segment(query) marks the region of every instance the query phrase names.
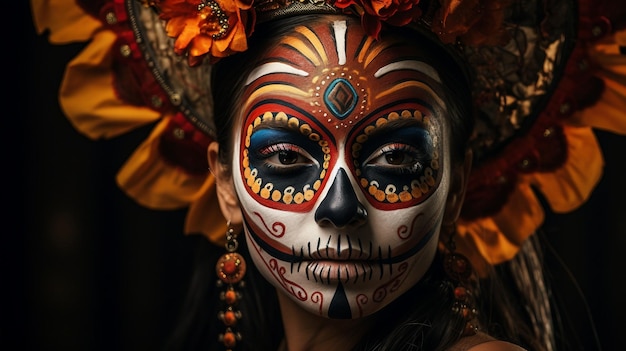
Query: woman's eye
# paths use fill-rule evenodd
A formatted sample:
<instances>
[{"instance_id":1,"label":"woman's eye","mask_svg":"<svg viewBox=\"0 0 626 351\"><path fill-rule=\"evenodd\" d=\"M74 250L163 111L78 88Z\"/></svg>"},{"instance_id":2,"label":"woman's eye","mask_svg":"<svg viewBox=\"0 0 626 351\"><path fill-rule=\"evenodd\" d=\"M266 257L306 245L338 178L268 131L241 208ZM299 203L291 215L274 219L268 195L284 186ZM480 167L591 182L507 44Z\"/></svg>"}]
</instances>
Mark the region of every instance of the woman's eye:
<instances>
[{"instance_id":1,"label":"woman's eye","mask_svg":"<svg viewBox=\"0 0 626 351\"><path fill-rule=\"evenodd\" d=\"M277 154L279 162L282 164L289 165L297 163L299 159L299 155L297 152L291 151L279 151Z\"/></svg>"},{"instance_id":2,"label":"woman's eye","mask_svg":"<svg viewBox=\"0 0 626 351\"><path fill-rule=\"evenodd\" d=\"M280 143L267 146L260 150L259 153L266 163L267 167L293 167L311 165L315 162L309 153L296 145L287 143Z\"/></svg>"},{"instance_id":3,"label":"woman's eye","mask_svg":"<svg viewBox=\"0 0 626 351\"><path fill-rule=\"evenodd\" d=\"M385 160L390 164L393 165L400 165L406 162L409 157L404 151L400 150L391 150L384 153Z\"/></svg>"},{"instance_id":4,"label":"woman's eye","mask_svg":"<svg viewBox=\"0 0 626 351\"><path fill-rule=\"evenodd\" d=\"M409 145L400 143L394 143L385 145L378 149L365 160L364 165L369 166L378 166L401 171L416 172L422 169L422 164L423 156L418 149Z\"/></svg>"}]
</instances>

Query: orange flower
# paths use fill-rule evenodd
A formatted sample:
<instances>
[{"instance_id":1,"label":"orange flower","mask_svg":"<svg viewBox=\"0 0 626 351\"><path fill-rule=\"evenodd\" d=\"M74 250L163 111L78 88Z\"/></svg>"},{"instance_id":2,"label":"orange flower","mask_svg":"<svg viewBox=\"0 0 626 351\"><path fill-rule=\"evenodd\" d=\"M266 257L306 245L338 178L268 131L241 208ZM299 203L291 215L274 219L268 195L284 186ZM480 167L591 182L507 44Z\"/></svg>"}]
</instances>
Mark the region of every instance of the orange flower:
<instances>
[{"instance_id":1,"label":"orange flower","mask_svg":"<svg viewBox=\"0 0 626 351\"><path fill-rule=\"evenodd\" d=\"M247 49L247 11L251 8L252 2L233 0L163 0L158 3L161 18L167 21L166 28L168 36L175 38L174 51L180 55L188 53L189 65L193 66L200 63L205 55L210 55L213 59L225 57L235 52L241 52Z\"/></svg>"},{"instance_id":2,"label":"orange flower","mask_svg":"<svg viewBox=\"0 0 626 351\"><path fill-rule=\"evenodd\" d=\"M444 43L452 43L459 39L465 44L477 46L480 45L494 45L500 43L505 38L505 33L502 28L502 24L504 17L504 10L508 3L507 1L491 0L442 0L441 6L435 15L433 20L432 29Z\"/></svg>"}]
</instances>

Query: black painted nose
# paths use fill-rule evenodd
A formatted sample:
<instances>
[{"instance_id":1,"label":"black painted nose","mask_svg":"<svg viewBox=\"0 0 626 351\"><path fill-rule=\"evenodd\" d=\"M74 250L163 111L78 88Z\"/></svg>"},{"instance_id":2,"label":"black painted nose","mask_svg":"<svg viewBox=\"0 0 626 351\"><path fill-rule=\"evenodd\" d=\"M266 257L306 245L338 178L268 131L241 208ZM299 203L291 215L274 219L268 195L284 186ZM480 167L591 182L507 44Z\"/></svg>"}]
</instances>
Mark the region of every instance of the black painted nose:
<instances>
[{"instance_id":1,"label":"black painted nose","mask_svg":"<svg viewBox=\"0 0 626 351\"><path fill-rule=\"evenodd\" d=\"M347 174L342 167L336 176L328 193L315 213L315 220L319 225L330 224L338 228L345 227L349 225L357 225L363 223L367 217L367 212L365 208L359 201L350 182Z\"/></svg>"}]
</instances>

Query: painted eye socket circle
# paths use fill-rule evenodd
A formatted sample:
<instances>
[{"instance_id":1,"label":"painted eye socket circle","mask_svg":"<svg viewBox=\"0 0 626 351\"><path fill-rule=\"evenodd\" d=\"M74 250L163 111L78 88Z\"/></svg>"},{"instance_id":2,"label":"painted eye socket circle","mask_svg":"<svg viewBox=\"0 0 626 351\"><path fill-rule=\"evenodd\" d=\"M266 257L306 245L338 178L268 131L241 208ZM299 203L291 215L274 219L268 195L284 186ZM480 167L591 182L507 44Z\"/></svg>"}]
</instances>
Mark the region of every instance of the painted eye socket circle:
<instances>
[{"instance_id":1,"label":"painted eye socket circle","mask_svg":"<svg viewBox=\"0 0 626 351\"><path fill-rule=\"evenodd\" d=\"M332 140L325 131L301 110L296 110L287 105L270 105L260 105L251 111L241 138L241 171L242 179L250 195L264 205L279 209L288 209L294 211L307 211L312 207L319 190L326 181L328 171L331 167L332 155L336 152ZM267 111L271 108L280 112Z\"/></svg>"},{"instance_id":2,"label":"painted eye socket circle","mask_svg":"<svg viewBox=\"0 0 626 351\"><path fill-rule=\"evenodd\" d=\"M418 109L406 109L390 113L385 116L373 116L351 139L348 146L354 167L353 171L365 193L369 196L370 203L377 208L388 210L413 206L427 199L438 186L441 174L440 161L440 126L438 122L425 115Z\"/></svg>"}]
</instances>

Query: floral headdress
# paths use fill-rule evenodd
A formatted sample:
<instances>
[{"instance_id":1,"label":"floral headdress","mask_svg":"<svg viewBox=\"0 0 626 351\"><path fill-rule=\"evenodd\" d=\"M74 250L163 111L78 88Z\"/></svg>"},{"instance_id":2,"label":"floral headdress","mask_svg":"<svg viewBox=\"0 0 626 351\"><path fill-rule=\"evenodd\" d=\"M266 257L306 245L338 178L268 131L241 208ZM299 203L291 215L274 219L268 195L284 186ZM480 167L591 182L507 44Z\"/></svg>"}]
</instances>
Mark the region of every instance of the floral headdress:
<instances>
[{"instance_id":1,"label":"floral headdress","mask_svg":"<svg viewBox=\"0 0 626 351\"><path fill-rule=\"evenodd\" d=\"M156 124L151 135L129 158L116 177L121 188L142 205L155 209L189 208L184 232L205 234L212 242L224 242L225 223L217 205L213 180L206 162L206 148L214 137L210 88L206 84L213 62L245 50L256 25L264 20L301 13L347 13L360 17L366 32L377 38L383 25L412 26L459 54L468 63L474 79L473 96L479 112L471 142L475 160L458 228L457 249L466 254L479 271L513 257L523 243L543 222L544 210L537 196L539 191L554 212L570 212L585 201L601 176L603 161L592 127L626 134L626 7L618 0L508 0L167 0L30 0L39 32L49 29L51 43L90 42L67 67L60 93L61 107L77 129L91 138L110 138L147 124Z\"/></svg>"},{"instance_id":2,"label":"floral headdress","mask_svg":"<svg viewBox=\"0 0 626 351\"><path fill-rule=\"evenodd\" d=\"M166 21L165 30L170 37L175 38L174 51L178 54L186 54L192 67L197 65L207 56L213 60L247 50L247 38L252 34L257 15L275 18L296 12L340 12L359 15L364 28L369 35L378 38L383 23L394 26L404 26L420 21L429 21L428 25L443 43L453 43L457 41L472 45L497 42L503 33L501 26L505 3L495 0L473 1L444 1L436 7L422 5L420 0L398 0L394 1L362 0L278 0L250 1L228 0L155 0L143 3L154 7L159 13L159 18Z\"/></svg>"}]
</instances>

